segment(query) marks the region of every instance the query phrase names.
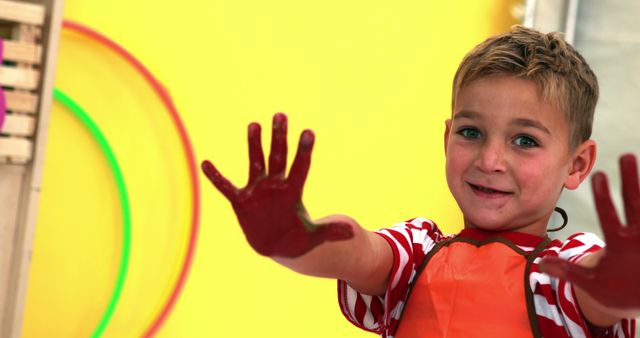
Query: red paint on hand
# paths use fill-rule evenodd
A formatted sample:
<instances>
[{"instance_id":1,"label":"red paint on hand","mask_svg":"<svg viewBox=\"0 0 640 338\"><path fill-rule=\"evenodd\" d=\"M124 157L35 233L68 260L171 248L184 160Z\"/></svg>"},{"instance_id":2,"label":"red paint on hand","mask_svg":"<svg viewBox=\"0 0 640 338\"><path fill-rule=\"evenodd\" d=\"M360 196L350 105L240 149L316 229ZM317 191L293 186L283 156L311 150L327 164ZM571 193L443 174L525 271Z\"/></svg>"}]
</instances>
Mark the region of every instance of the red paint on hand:
<instances>
[{"instance_id":1,"label":"red paint on hand","mask_svg":"<svg viewBox=\"0 0 640 338\"><path fill-rule=\"evenodd\" d=\"M547 258L543 260L541 267L546 272L556 277L567 280L584 290L597 301L610 308L635 310L640 308L640 185L638 181L637 161L634 155L628 154L620 157L620 164L622 180L622 192L627 226L622 224L617 214L611 198L606 175L601 172L595 173L592 179L592 187L597 211L607 246L596 266L590 268L579 266L557 258Z\"/></svg>"},{"instance_id":2,"label":"red paint on hand","mask_svg":"<svg viewBox=\"0 0 640 338\"><path fill-rule=\"evenodd\" d=\"M312 224L302 203L303 187L309 170L312 151L315 137L311 130L305 130L301 134L297 153L288 177L285 177L287 157L287 116L279 112L273 118L273 129L268 174L265 167L265 162L261 142L261 129L259 124L251 123L248 128L249 157L250 163L248 184L243 188L238 189L222 175L210 161L202 162L202 170L213 184L231 203L248 242L259 254L267 256L296 257L304 254L325 241L345 240L354 236L350 225L342 223Z\"/></svg>"}]
</instances>

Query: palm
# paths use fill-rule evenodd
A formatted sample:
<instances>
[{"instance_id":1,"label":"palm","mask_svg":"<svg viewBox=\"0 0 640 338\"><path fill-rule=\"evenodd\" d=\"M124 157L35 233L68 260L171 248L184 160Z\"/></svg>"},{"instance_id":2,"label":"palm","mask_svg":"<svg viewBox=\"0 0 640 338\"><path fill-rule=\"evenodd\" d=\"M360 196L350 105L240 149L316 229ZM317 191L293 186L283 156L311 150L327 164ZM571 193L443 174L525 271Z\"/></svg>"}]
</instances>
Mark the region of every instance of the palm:
<instances>
[{"instance_id":1,"label":"palm","mask_svg":"<svg viewBox=\"0 0 640 338\"><path fill-rule=\"evenodd\" d=\"M603 255L595 267L589 268L583 267L556 259L544 259L550 273L558 277L567 279L587 292L595 299L602 304L613 308L626 309L640 309L640 186L638 180L637 164L634 155L624 155L620 160L622 180L622 189L627 226L623 225L618 217L610 196L606 175L602 173L595 173L592 182L596 207L607 245Z\"/></svg>"},{"instance_id":2,"label":"palm","mask_svg":"<svg viewBox=\"0 0 640 338\"><path fill-rule=\"evenodd\" d=\"M640 267L640 255L636 252L616 250L612 250L614 246L627 246L634 245L637 251L640 246L640 237L634 234L634 238L621 239L618 241L609 241L607 248L605 253L596 266L590 269L584 269L580 276L573 277L574 283L586 291L595 299L602 304L611 308L626 309L636 309L640 307L640 273L637 272L637 268Z\"/></svg>"},{"instance_id":3,"label":"palm","mask_svg":"<svg viewBox=\"0 0 640 338\"><path fill-rule=\"evenodd\" d=\"M285 177L287 150L286 136L287 130L287 120L285 114L275 114L273 124L273 132L269 162L269 170L267 174L260 138L260 126L253 122L249 127L249 149L250 165L249 180L246 187L238 189L219 173L215 167L208 161L203 162L202 169L217 189L226 196L231 203L249 243L258 253L268 256L296 257L308 252L316 246L326 241L346 239L352 236L350 226L341 223L320 225L315 225L309 220L301 201L303 188L309 168L314 136L310 130L305 130L301 136L298 150L288 177Z\"/></svg>"},{"instance_id":4,"label":"palm","mask_svg":"<svg viewBox=\"0 0 640 338\"><path fill-rule=\"evenodd\" d=\"M240 224L242 225L249 242L259 253L266 255L289 256L296 256L305 252L304 248L309 246L310 234L309 230L313 229L312 223L308 220L300 201L301 197L288 181L271 177L257 178L257 180L239 191L236 201L232 203Z\"/></svg>"}]
</instances>

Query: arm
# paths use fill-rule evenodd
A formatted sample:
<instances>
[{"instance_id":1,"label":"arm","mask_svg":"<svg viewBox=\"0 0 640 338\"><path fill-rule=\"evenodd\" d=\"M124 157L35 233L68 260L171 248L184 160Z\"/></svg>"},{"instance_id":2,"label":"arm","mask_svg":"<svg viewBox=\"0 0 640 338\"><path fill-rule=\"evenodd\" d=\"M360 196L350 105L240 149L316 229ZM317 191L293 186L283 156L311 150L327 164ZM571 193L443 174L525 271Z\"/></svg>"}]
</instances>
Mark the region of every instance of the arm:
<instances>
[{"instance_id":1,"label":"arm","mask_svg":"<svg viewBox=\"0 0 640 338\"><path fill-rule=\"evenodd\" d=\"M622 180L622 188L625 213L628 225L624 226L619 219L611 199L606 176L602 173L596 173L591 181L597 210L607 246L599 251L584 258L575 264L556 258L545 258L541 263L541 270L553 276L570 281L575 285L576 297L581 310L587 320L596 326L607 327L624 318L640 317L640 188L636 160L633 155L624 155L620 161Z\"/></svg>"},{"instance_id":2,"label":"arm","mask_svg":"<svg viewBox=\"0 0 640 338\"><path fill-rule=\"evenodd\" d=\"M278 257L271 257L277 262L297 272L307 275L340 279L345 281L358 292L371 295L382 295L386 290L388 278L392 265L392 252L388 243L378 235L364 229L354 220L347 216L341 215L332 215L316 221L321 224L338 222L348 224L352 227L353 237L347 240L323 243L302 256L296 258Z\"/></svg>"},{"instance_id":3,"label":"arm","mask_svg":"<svg viewBox=\"0 0 640 338\"><path fill-rule=\"evenodd\" d=\"M285 177L287 153L287 117L283 114L276 114L273 119L273 131L268 174L266 169L261 143L260 125L253 123L249 125L248 132L250 166L248 183L244 188L238 189L219 173L210 161L203 162L202 169L213 184L231 203L248 242L259 254L270 257L277 262L298 272L309 275L342 279L347 281L358 290L367 293L380 294L384 292L392 263L391 249L382 238L364 229L354 220L346 216L334 215L312 223L302 203L302 191L308 173L314 140L314 133L306 129L300 137L299 146L288 177Z\"/></svg>"}]
</instances>

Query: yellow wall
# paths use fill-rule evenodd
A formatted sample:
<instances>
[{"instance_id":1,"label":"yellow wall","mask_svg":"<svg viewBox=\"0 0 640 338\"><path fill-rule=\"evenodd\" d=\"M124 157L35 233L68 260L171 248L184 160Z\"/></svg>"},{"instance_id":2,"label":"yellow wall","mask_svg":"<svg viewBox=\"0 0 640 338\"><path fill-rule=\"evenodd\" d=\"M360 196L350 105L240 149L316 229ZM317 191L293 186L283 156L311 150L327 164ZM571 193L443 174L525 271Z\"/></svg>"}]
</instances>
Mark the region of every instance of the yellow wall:
<instances>
[{"instance_id":1,"label":"yellow wall","mask_svg":"<svg viewBox=\"0 0 640 338\"><path fill-rule=\"evenodd\" d=\"M288 0L258 1L221 0L211 1L92 1L66 0L64 17L87 24L111 37L141 58L168 88L177 103L196 148L198 159L210 158L220 170L240 186L247 177L246 124L255 120L267 126L263 141L268 144L270 115L281 110L290 116L290 146L294 149L299 131L310 126L316 132L317 142L304 200L313 218L336 212L350 214L371 230L418 215L433 218L448 232L460 229L460 216L444 180L443 121L449 115L450 85L455 68L466 51L489 35L506 30L514 21L509 12L514 0L458 1L328 1L316 2ZM168 293L179 268L188 235L190 198L187 172L179 140L164 109L140 77L113 53L83 38L68 33L62 34L56 85L77 100L101 126L119 158L131 196L133 235L130 271L120 304L104 337L136 337L149 325ZM114 181L96 144L69 112L57 104L52 112L41 201L22 337L89 337L106 306L117 273L121 241L120 211ZM203 194L202 229L192 273L180 301L158 337L372 337L350 325L337 308L335 281L299 276L253 253L247 246L229 205L201 175Z\"/></svg>"}]
</instances>

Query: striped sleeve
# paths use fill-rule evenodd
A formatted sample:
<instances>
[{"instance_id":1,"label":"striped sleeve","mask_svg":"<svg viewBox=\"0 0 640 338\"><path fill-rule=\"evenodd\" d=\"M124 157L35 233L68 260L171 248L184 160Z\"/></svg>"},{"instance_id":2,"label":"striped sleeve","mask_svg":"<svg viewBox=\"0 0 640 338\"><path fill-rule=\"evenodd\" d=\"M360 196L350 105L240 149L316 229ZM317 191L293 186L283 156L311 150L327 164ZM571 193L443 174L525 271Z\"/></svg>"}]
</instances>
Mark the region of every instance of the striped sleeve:
<instances>
[{"instance_id":1,"label":"striped sleeve","mask_svg":"<svg viewBox=\"0 0 640 338\"><path fill-rule=\"evenodd\" d=\"M534 305L542 337L560 337L629 338L635 336L635 319L622 320L611 327L597 331L588 325L583 316L577 302L573 285L566 281L539 272L538 264L544 256L556 256L574 263L586 256L602 248L604 244L598 237L590 233L578 233L568 238L564 243L556 240L534 260L529 278L530 286L533 292Z\"/></svg>"},{"instance_id":2,"label":"striped sleeve","mask_svg":"<svg viewBox=\"0 0 640 338\"><path fill-rule=\"evenodd\" d=\"M390 228L380 230L375 232L387 241L393 251L393 264L385 296L373 296L360 293L353 289L344 281L338 280L338 290L339 304L343 314L351 323L365 330L379 334L383 337L389 337L389 332L395 332L410 286L416 274L416 269L420 266L428 251L432 249L435 244L444 238L437 226L432 221L422 218L416 218L408 221L399 223Z\"/></svg>"}]
</instances>

